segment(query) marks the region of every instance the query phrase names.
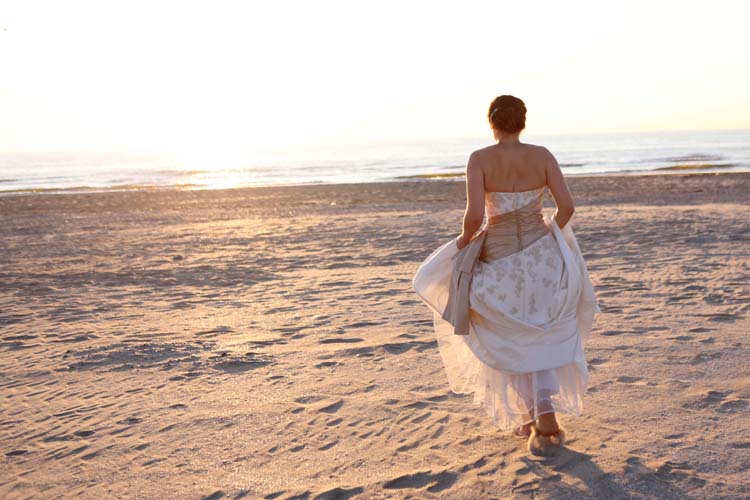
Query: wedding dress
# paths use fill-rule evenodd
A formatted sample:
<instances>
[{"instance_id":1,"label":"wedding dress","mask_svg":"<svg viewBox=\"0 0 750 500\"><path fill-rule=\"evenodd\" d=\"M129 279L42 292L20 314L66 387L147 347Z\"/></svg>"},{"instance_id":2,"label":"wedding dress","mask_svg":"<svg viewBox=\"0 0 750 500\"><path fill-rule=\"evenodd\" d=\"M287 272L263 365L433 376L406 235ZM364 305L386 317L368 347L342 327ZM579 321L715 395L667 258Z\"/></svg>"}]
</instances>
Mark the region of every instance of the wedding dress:
<instances>
[{"instance_id":1,"label":"wedding dress","mask_svg":"<svg viewBox=\"0 0 750 500\"><path fill-rule=\"evenodd\" d=\"M421 264L413 280L413 289L433 312L435 334L451 390L456 393L474 393L474 403L483 405L494 423L505 431L529 422L543 414L553 412L580 416L589 379L584 349L596 313L601 312L595 298L593 286L570 222L560 229L553 216L542 213L543 188L519 192L487 192L485 199L486 217L480 233L486 232L479 256L474 262L468 293L468 335L456 334L460 328L445 319L449 298L456 299L454 265L459 252L455 238L441 245Z\"/></svg>"}]
</instances>

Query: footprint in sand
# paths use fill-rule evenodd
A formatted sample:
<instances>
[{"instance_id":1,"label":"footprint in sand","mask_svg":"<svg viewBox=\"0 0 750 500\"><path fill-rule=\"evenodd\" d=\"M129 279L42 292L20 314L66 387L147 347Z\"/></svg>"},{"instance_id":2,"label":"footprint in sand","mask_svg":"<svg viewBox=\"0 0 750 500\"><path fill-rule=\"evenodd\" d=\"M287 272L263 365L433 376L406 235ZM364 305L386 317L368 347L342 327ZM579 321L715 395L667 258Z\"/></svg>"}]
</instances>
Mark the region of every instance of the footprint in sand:
<instances>
[{"instance_id":1,"label":"footprint in sand","mask_svg":"<svg viewBox=\"0 0 750 500\"><path fill-rule=\"evenodd\" d=\"M362 321L358 322L352 323L348 325L347 324L345 328L363 328L373 326L377 326L383 324L382 322L365 321Z\"/></svg>"},{"instance_id":2,"label":"footprint in sand","mask_svg":"<svg viewBox=\"0 0 750 500\"><path fill-rule=\"evenodd\" d=\"M453 485L459 477L456 473L449 471L445 471L434 474L430 470L422 472L417 472L400 476L394 479L387 481L383 484L383 489L420 489L429 486L425 489L432 493L438 492L446 489Z\"/></svg>"},{"instance_id":3,"label":"footprint in sand","mask_svg":"<svg viewBox=\"0 0 750 500\"><path fill-rule=\"evenodd\" d=\"M609 360L604 358L600 358L596 357L598 358L593 358L587 362L591 366L597 366L605 363Z\"/></svg>"},{"instance_id":4,"label":"footprint in sand","mask_svg":"<svg viewBox=\"0 0 750 500\"><path fill-rule=\"evenodd\" d=\"M717 411L723 413L734 413L737 411L745 409L750 405L747 400L742 398L738 398L733 400L727 401L721 404Z\"/></svg>"},{"instance_id":5,"label":"footprint in sand","mask_svg":"<svg viewBox=\"0 0 750 500\"><path fill-rule=\"evenodd\" d=\"M723 354L720 350L712 353L701 353L697 355L691 360L690 364L694 365L709 361L715 359L721 358Z\"/></svg>"},{"instance_id":6,"label":"footprint in sand","mask_svg":"<svg viewBox=\"0 0 750 500\"><path fill-rule=\"evenodd\" d=\"M338 444L339 440L335 440L333 441L323 445L318 448L319 451L324 451L329 449Z\"/></svg>"},{"instance_id":7,"label":"footprint in sand","mask_svg":"<svg viewBox=\"0 0 750 500\"><path fill-rule=\"evenodd\" d=\"M728 393L713 390L709 390L705 395L692 401L687 402L682 405L683 408L690 409L704 409L710 407L716 406L725 399Z\"/></svg>"},{"instance_id":8,"label":"footprint in sand","mask_svg":"<svg viewBox=\"0 0 750 500\"><path fill-rule=\"evenodd\" d=\"M336 419L326 422L326 426L331 427L338 426L339 424L343 422L343 418L336 418Z\"/></svg>"},{"instance_id":9,"label":"footprint in sand","mask_svg":"<svg viewBox=\"0 0 750 500\"><path fill-rule=\"evenodd\" d=\"M342 500L352 498L360 494L364 491L363 487L346 488L337 487L324 491L313 497L316 500L329 500L340 499ZM304 494L301 498L308 498L307 494Z\"/></svg>"},{"instance_id":10,"label":"footprint in sand","mask_svg":"<svg viewBox=\"0 0 750 500\"><path fill-rule=\"evenodd\" d=\"M628 331L622 330L609 330L607 331L601 332L600 335L605 336L613 336L620 335L628 333Z\"/></svg>"},{"instance_id":11,"label":"footprint in sand","mask_svg":"<svg viewBox=\"0 0 750 500\"><path fill-rule=\"evenodd\" d=\"M431 411L427 411L427 412L414 418L410 421L411 423L418 424L424 421L429 418L432 414L432 412Z\"/></svg>"},{"instance_id":12,"label":"footprint in sand","mask_svg":"<svg viewBox=\"0 0 750 500\"><path fill-rule=\"evenodd\" d=\"M142 422L142 419L137 417L128 417L124 419L116 422L117 424L124 425L129 425L129 426Z\"/></svg>"},{"instance_id":13,"label":"footprint in sand","mask_svg":"<svg viewBox=\"0 0 750 500\"><path fill-rule=\"evenodd\" d=\"M681 335L673 337L668 337L669 340L688 341L695 339L695 337L687 335Z\"/></svg>"},{"instance_id":14,"label":"footprint in sand","mask_svg":"<svg viewBox=\"0 0 750 500\"><path fill-rule=\"evenodd\" d=\"M325 368L337 366L341 365L341 363L334 361L324 361L313 366L316 368Z\"/></svg>"},{"instance_id":15,"label":"footprint in sand","mask_svg":"<svg viewBox=\"0 0 750 500\"><path fill-rule=\"evenodd\" d=\"M200 500L217 500L225 497L225 492L221 490L218 490L205 497L204 497Z\"/></svg>"},{"instance_id":16,"label":"footprint in sand","mask_svg":"<svg viewBox=\"0 0 750 500\"><path fill-rule=\"evenodd\" d=\"M340 400L332 404L330 404L319 409L318 411L331 414L335 413L343 406L344 402L343 400Z\"/></svg>"},{"instance_id":17,"label":"footprint in sand","mask_svg":"<svg viewBox=\"0 0 750 500\"><path fill-rule=\"evenodd\" d=\"M390 354L394 354L396 355L405 353L413 348L420 352L430 349L437 348L437 341L410 341L412 342L391 343L387 343L382 346L384 350Z\"/></svg>"},{"instance_id":18,"label":"footprint in sand","mask_svg":"<svg viewBox=\"0 0 750 500\"><path fill-rule=\"evenodd\" d=\"M681 484L685 482L692 488L704 486L707 481L699 477L688 462L667 460L660 463L647 465L642 462L640 457L632 456L626 459L625 474L634 474L643 482L654 485L656 487L661 487L667 482L680 482Z\"/></svg>"},{"instance_id":19,"label":"footprint in sand","mask_svg":"<svg viewBox=\"0 0 750 500\"><path fill-rule=\"evenodd\" d=\"M361 338L329 338L325 339L318 340L318 343L323 344L347 343L357 343L365 341Z\"/></svg>"},{"instance_id":20,"label":"footprint in sand","mask_svg":"<svg viewBox=\"0 0 750 500\"><path fill-rule=\"evenodd\" d=\"M421 445L423 443L419 440L400 446L395 451L400 453L403 452L411 450Z\"/></svg>"},{"instance_id":21,"label":"footprint in sand","mask_svg":"<svg viewBox=\"0 0 750 500\"><path fill-rule=\"evenodd\" d=\"M635 384L643 379L642 377L632 376L620 376L615 379L615 380L622 383L629 384ZM644 385L642 384L637 384L640 385Z\"/></svg>"},{"instance_id":22,"label":"footprint in sand","mask_svg":"<svg viewBox=\"0 0 750 500\"><path fill-rule=\"evenodd\" d=\"M314 395L311 395L307 396L303 396L299 397L294 400L297 403L304 404L308 404L317 402L321 401L326 398L324 396Z\"/></svg>"},{"instance_id":23,"label":"footprint in sand","mask_svg":"<svg viewBox=\"0 0 750 500\"><path fill-rule=\"evenodd\" d=\"M249 352L243 357L216 356L211 358L212 361L222 360L213 365L213 369L229 373L240 373L266 366L273 363L273 358Z\"/></svg>"}]
</instances>

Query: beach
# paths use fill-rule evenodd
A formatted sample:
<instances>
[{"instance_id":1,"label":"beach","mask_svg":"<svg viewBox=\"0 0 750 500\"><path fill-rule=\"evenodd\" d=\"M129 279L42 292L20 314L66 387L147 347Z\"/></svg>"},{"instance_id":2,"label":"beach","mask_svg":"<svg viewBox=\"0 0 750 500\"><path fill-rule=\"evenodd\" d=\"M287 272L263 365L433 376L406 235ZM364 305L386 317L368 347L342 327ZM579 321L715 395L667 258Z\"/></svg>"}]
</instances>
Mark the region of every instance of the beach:
<instances>
[{"instance_id":1,"label":"beach","mask_svg":"<svg viewBox=\"0 0 750 500\"><path fill-rule=\"evenodd\" d=\"M158 189L138 191L7 194L0 199L0 498L158 498L337 499L341 498L734 499L750 497L750 337L750 173L689 173L661 175L570 176L567 180L577 208L570 222L583 252L600 306L586 351L591 378L582 416L558 415L568 434L567 448L556 458L535 457L526 452L526 441L494 427L470 395L451 394L432 332L432 315L410 287L418 265L438 246L459 234L465 199L463 181L443 180L199 190ZM555 210L547 192L544 211Z\"/></svg>"}]
</instances>

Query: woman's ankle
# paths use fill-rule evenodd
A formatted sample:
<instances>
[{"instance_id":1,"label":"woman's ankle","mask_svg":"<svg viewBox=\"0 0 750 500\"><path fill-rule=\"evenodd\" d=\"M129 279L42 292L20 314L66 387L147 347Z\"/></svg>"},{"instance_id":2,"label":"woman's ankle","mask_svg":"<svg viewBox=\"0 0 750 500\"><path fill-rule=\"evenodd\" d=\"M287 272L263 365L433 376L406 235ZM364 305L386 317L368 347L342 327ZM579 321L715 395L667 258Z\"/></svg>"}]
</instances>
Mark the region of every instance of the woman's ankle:
<instances>
[{"instance_id":1,"label":"woman's ankle","mask_svg":"<svg viewBox=\"0 0 750 500\"><path fill-rule=\"evenodd\" d=\"M538 432L543 435L550 435L556 434L559 430L559 425L553 413L540 415L535 422L534 425Z\"/></svg>"},{"instance_id":2,"label":"woman's ankle","mask_svg":"<svg viewBox=\"0 0 750 500\"><path fill-rule=\"evenodd\" d=\"M551 428L542 428L536 427L537 433L545 437L553 436L558 434L560 432L560 428L558 425L557 427Z\"/></svg>"}]
</instances>

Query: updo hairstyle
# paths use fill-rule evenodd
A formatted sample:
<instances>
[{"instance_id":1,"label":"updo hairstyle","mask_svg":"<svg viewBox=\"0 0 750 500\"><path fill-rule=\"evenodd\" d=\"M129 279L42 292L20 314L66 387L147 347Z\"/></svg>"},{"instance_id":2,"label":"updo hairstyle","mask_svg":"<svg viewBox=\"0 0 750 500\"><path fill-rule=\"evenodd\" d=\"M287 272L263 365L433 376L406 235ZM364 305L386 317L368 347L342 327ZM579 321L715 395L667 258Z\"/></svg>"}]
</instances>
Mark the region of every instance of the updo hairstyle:
<instances>
[{"instance_id":1,"label":"updo hairstyle","mask_svg":"<svg viewBox=\"0 0 750 500\"><path fill-rule=\"evenodd\" d=\"M488 118L493 128L497 130L509 133L514 133L519 132L525 128L526 112L526 108L524 102L520 99L511 95L502 95L493 99L488 112Z\"/></svg>"}]
</instances>

